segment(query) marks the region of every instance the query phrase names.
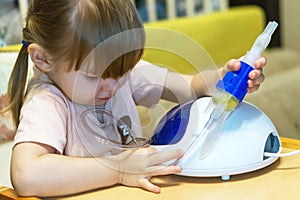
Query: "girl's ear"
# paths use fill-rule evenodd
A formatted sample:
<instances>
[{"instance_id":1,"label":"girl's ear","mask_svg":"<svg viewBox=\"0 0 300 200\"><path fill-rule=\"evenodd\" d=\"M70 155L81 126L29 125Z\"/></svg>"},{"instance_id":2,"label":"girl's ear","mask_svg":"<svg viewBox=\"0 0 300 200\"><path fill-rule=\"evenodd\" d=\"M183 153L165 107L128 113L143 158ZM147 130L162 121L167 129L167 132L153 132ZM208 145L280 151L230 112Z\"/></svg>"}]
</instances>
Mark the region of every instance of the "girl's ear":
<instances>
[{"instance_id":1,"label":"girl's ear","mask_svg":"<svg viewBox=\"0 0 300 200\"><path fill-rule=\"evenodd\" d=\"M51 67L47 59L46 54L46 53L42 47L35 43L31 43L28 48L28 52L30 56L32 61L39 70L46 73L51 71Z\"/></svg>"}]
</instances>

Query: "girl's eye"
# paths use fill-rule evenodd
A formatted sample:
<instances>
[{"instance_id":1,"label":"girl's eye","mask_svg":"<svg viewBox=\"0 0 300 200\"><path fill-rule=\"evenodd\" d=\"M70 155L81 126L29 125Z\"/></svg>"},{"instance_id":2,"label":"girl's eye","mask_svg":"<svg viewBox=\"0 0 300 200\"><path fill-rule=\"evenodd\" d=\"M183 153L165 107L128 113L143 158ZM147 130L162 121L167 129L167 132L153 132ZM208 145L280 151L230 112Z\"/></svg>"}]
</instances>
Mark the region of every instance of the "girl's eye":
<instances>
[{"instance_id":1,"label":"girl's eye","mask_svg":"<svg viewBox=\"0 0 300 200\"><path fill-rule=\"evenodd\" d=\"M92 80L100 80L101 78L99 76L95 75L91 75L89 74L84 71L80 70L78 70L79 74L80 75L84 77L85 79Z\"/></svg>"},{"instance_id":2,"label":"girl's eye","mask_svg":"<svg viewBox=\"0 0 300 200\"><path fill-rule=\"evenodd\" d=\"M101 79L98 77L86 76L84 77L90 81L97 81Z\"/></svg>"}]
</instances>

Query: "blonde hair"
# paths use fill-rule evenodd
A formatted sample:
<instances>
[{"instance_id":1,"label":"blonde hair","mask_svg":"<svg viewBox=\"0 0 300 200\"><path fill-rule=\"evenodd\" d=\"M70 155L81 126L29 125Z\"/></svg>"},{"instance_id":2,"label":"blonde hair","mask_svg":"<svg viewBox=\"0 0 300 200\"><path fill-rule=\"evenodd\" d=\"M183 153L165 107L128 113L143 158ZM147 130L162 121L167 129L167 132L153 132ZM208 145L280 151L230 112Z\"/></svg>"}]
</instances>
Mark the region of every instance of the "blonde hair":
<instances>
[{"instance_id":1,"label":"blonde hair","mask_svg":"<svg viewBox=\"0 0 300 200\"><path fill-rule=\"evenodd\" d=\"M141 58L145 41L145 34L142 22L135 8L129 0L31 0L26 19L26 25L23 30L23 38L28 44L35 43L43 47L53 60L66 61L70 64L65 70L68 71L72 70L75 65L75 70L79 70L81 65L85 58L97 45L111 37L125 31L136 29L141 29L134 36L132 41L126 41L126 43L134 43L138 41L141 45L140 48L133 49L121 55L110 63L101 75L102 78L116 78L120 77L132 69ZM25 93L28 65L28 54L26 45L23 45L20 51L9 81L8 90L8 98L9 104L5 111L11 111L15 125L19 125L19 117L21 108L23 104Z\"/></svg>"}]
</instances>

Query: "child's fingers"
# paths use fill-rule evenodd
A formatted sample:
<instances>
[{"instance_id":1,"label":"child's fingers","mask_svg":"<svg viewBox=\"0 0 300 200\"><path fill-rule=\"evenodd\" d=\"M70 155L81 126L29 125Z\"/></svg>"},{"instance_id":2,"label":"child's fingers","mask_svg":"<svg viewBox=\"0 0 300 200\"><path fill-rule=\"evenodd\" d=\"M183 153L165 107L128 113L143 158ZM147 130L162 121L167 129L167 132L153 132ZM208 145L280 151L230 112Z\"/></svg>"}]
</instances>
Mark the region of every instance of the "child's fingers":
<instances>
[{"instance_id":1,"label":"child's fingers","mask_svg":"<svg viewBox=\"0 0 300 200\"><path fill-rule=\"evenodd\" d=\"M180 173L182 169L180 166L164 166L160 165L162 166L155 166L149 167L145 170L148 172L148 176L151 177L164 175L175 174Z\"/></svg>"},{"instance_id":2,"label":"child's fingers","mask_svg":"<svg viewBox=\"0 0 300 200\"><path fill-rule=\"evenodd\" d=\"M261 57L256 61L254 65L256 69L261 69L266 65L267 61L266 57L262 57L264 56Z\"/></svg>"},{"instance_id":3,"label":"child's fingers","mask_svg":"<svg viewBox=\"0 0 300 200\"><path fill-rule=\"evenodd\" d=\"M251 93L257 90L258 90L259 87L262 82L264 81L265 77L262 73L259 77L252 80L250 80L252 79L248 80L248 92Z\"/></svg>"},{"instance_id":4,"label":"child's fingers","mask_svg":"<svg viewBox=\"0 0 300 200\"><path fill-rule=\"evenodd\" d=\"M232 59L228 61L225 66L225 70L228 71L235 71L239 70L240 66L240 61L236 59Z\"/></svg>"},{"instance_id":5,"label":"child's fingers","mask_svg":"<svg viewBox=\"0 0 300 200\"><path fill-rule=\"evenodd\" d=\"M139 179L137 182L138 186L148 191L155 193L160 193L160 188L152 183L146 178L141 178L143 179Z\"/></svg>"},{"instance_id":6,"label":"child's fingers","mask_svg":"<svg viewBox=\"0 0 300 200\"><path fill-rule=\"evenodd\" d=\"M182 169L178 166L155 166L147 168L147 171L149 171L148 175L145 176L150 177L165 175L180 173ZM160 188L149 181L150 178L142 178L137 181L138 186L143 188L147 190L155 193L159 193L160 192Z\"/></svg>"},{"instance_id":7,"label":"child's fingers","mask_svg":"<svg viewBox=\"0 0 300 200\"><path fill-rule=\"evenodd\" d=\"M256 85L252 87L248 87L248 92L249 94L254 92L258 90L260 86L261 85Z\"/></svg>"},{"instance_id":8,"label":"child's fingers","mask_svg":"<svg viewBox=\"0 0 300 200\"><path fill-rule=\"evenodd\" d=\"M264 76L262 72L262 69L254 69L256 70L252 70L249 74L249 79L253 80L262 76Z\"/></svg>"},{"instance_id":9,"label":"child's fingers","mask_svg":"<svg viewBox=\"0 0 300 200\"><path fill-rule=\"evenodd\" d=\"M250 72L249 77L249 81L248 83L249 87L252 87L253 85L260 84L264 81L265 77L263 73L262 74L262 70L254 70Z\"/></svg>"},{"instance_id":10,"label":"child's fingers","mask_svg":"<svg viewBox=\"0 0 300 200\"><path fill-rule=\"evenodd\" d=\"M175 150L171 151L162 151L152 154L149 158L149 165L151 166L160 164L173 159L177 159L183 156L183 151L181 150Z\"/></svg>"},{"instance_id":11,"label":"child's fingers","mask_svg":"<svg viewBox=\"0 0 300 200\"><path fill-rule=\"evenodd\" d=\"M230 60L225 64L224 69L227 71L235 71L239 70L240 66L240 60L236 59L232 59ZM263 56L259 58L254 64L255 69L261 69L266 65L267 61L267 59Z\"/></svg>"}]
</instances>

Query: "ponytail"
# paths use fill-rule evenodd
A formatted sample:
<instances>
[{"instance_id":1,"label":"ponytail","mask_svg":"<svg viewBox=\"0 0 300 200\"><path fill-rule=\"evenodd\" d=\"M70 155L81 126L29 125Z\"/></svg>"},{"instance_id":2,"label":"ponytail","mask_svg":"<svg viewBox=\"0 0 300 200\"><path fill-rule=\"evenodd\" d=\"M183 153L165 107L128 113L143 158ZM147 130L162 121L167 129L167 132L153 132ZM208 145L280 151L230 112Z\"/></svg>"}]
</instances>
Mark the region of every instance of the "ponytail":
<instances>
[{"instance_id":1,"label":"ponytail","mask_svg":"<svg viewBox=\"0 0 300 200\"><path fill-rule=\"evenodd\" d=\"M8 99L8 105L5 110L5 111L9 111L10 110L12 115L14 124L17 129L19 122L20 111L24 101L25 91L27 79L28 67L28 58L27 45L23 45L20 51L13 69L11 73L8 85L8 89L7 93Z\"/></svg>"}]
</instances>

